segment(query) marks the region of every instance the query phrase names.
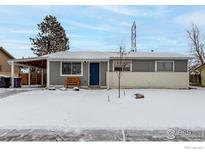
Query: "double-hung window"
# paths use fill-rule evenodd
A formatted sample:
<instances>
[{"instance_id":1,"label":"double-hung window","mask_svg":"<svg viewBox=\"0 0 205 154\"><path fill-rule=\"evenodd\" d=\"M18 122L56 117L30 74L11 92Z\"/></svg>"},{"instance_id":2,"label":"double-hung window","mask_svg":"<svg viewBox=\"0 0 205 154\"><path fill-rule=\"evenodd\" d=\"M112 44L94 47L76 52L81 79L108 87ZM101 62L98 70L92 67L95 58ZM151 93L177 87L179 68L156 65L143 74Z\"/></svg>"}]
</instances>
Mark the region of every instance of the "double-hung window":
<instances>
[{"instance_id":1,"label":"double-hung window","mask_svg":"<svg viewBox=\"0 0 205 154\"><path fill-rule=\"evenodd\" d=\"M173 72L174 70L174 62L172 61L157 61L157 72Z\"/></svg>"},{"instance_id":2,"label":"double-hung window","mask_svg":"<svg viewBox=\"0 0 205 154\"><path fill-rule=\"evenodd\" d=\"M67 76L72 75L80 75L78 76L82 75L82 63L80 62L62 62L62 66L60 67L62 67L62 71L61 74L64 75L69 75Z\"/></svg>"}]
</instances>

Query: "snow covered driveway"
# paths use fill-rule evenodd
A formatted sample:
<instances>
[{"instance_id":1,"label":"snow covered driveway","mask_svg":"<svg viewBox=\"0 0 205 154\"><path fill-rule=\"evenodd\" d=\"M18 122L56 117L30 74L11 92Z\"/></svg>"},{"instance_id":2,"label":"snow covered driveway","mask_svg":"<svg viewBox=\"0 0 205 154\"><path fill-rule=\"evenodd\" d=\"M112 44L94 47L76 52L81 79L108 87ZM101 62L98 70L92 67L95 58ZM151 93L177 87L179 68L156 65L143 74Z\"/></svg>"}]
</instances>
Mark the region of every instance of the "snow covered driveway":
<instances>
[{"instance_id":1,"label":"snow covered driveway","mask_svg":"<svg viewBox=\"0 0 205 154\"><path fill-rule=\"evenodd\" d=\"M9 97L8 96L23 92L30 91L27 89L28 90L24 89L14 89L4 88L0 88L0 99L5 97Z\"/></svg>"},{"instance_id":2,"label":"snow covered driveway","mask_svg":"<svg viewBox=\"0 0 205 154\"><path fill-rule=\"evenodd\" d=\"M57 90L53 91L45 90L38 90L21 93L15 95L0 99L0 129L50 129L96 129L125 129L129 128L138 129L161 129L171 127L196 128L205 128L205 89L199 88L200 89L185 90L151 89L132 89L122 90L122 99L117 99L117 90L89 90L81 89L79 92L70 90L65 91ZM145 99L134 99L134 93L140 93L145 95ZM110 100L108 102L108 95Z\"/></svg>"}]
</instances>

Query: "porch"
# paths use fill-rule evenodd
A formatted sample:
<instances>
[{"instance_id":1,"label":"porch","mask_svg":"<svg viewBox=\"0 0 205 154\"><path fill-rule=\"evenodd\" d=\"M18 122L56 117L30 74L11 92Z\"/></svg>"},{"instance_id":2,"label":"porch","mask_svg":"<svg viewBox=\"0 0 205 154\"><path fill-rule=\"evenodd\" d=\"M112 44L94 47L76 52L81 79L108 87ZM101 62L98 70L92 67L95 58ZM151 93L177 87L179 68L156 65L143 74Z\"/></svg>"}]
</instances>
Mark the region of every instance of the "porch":
<instances>
[{"instance_id":1,"label":"porch","mask_svg":"<svg viewBox=\"0 0 205 154\"><path fill-rule=\"evenodd\" d=\"M69 79L71 79L75 78L75 80L80 80L80 87L85 88L109 88L109 85L107 85L107 80L106 75L109 71L109 61L107 60L103 60L95 61L90 59L84 60L73 60L67 59L69 60L50 60L49 63L50 67L49 76L49 85L60 86L64 85L65 81L69 82Z\"/></svg>"},{"instance_id":2,"label":"porch","mask_svg":"<svg viewBox=\"0 0 205 154\"><path fill-rule=\"evenodd\" d=\"M11 66L11 87L14 88L14 83L15 73L14 75L15 70L15 66L17 66L21 68L21 70L19 74L19 76L21 79L21 84L26 87L34 86L32 87L41 86L46 86L47 84L47 60L45 59L39 58L41 57L37 57L35 58L29 58L17 59L9 60L8 62Z\"/></svg>"},{"instance_id":3,"label":"porch","mask_svg":"<svg viewBox=\"0 0 205 154\"><path fill-rule=\"evenodd\" d=\"M36 86L36 85L45 87L49 87L50 85L58 87L62 87L67 79L69 78L73 78L74 77L79 78L80 82L80 87L85 88L109 88L109 82L107 82L107 77L105 76L109 75L110 67L110 62L107 60L94 61L92 60L52 60L42 57L38 57L34 58L27 58L11 60L10 59L9 63L11 66L11 86L13 89L14 85L14 80L15 76L14 74L15 70L15 66L19 66L27 69L29 71L26 73L24 73L20 75L20 76L22 80L22 84L28 86ZM69 74L69 71L76 71L74 73ZM74 68L70 68L71 67L75 67Z\"/></svg>"}]
</instances>

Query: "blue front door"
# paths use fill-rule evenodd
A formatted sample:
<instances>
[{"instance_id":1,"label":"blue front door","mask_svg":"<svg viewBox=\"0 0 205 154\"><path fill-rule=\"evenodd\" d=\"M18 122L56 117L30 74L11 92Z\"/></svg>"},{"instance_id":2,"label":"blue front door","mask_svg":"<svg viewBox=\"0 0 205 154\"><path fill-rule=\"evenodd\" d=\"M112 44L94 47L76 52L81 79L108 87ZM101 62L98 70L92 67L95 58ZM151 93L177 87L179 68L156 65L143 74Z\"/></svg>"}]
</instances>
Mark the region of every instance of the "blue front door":
<instances>
[{"instance_id":1,"label":"blue front door","mask_svg":"<svg viewBox=\"0 0 205 154\"><path fill-rule=\"evenodd\" d=\"M99 63L90 63L90 85L99 85Z\"/></svg>"}]
</instances>

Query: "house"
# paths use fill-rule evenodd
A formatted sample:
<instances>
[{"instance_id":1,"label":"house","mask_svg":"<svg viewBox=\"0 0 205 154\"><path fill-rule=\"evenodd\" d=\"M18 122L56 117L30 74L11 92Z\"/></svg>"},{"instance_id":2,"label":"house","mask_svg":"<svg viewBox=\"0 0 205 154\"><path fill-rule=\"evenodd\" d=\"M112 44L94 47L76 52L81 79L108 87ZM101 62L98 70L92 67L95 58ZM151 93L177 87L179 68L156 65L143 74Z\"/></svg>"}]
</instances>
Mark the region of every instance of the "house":
<instances>
[{"instance_id":1,"label":"house","mask_svg":"<svg viewBox=\"0 0 205 154\"><path fill-rule=\"evenodd\" d=\"M0 47L0 76L9 77L11 77L11 68L9 64L8 65L8 60L11 59L15 59L11 54L2 47ZM14 75L17 77L19 74L19 70L17 66L15 69Z\"/></svg>"},{"instance_id":2,"label":"house","mask_svg":"<svg viewBox=\"0 0 205 154\"><path fill-rule=\"evenodd\" d=\"M201 81L201 86L205 86L205 64L203 64L201 65L195 69L198 70L200 71Z\"/></svg>"},{"instance_id":3,"label":"house","mask_svg":"<svg viewBox=\"0 0 205 154\"><path fill-rule=\"evenodd\" d=\"M120 53L118 52L72 52L64 51L33 58L29 58L12 60L10 62L12 69L16 65L22 65L24 66L41 68L42 72L46 70L47 86L53 85L58 86L62 86L64 82L67 77L79 77L81 82L79 86L85 87L89 87L96 86L100 87L109 88L117 88L118 84L118 80L119 60ZM188 61L189 57L181 54L176 53L160 52L128 52L124 54L123 61L126 61L126 67L123 68L121 78L121 87L124 88L188 88L189 82Z\"/></svg>"}]
</instances>

